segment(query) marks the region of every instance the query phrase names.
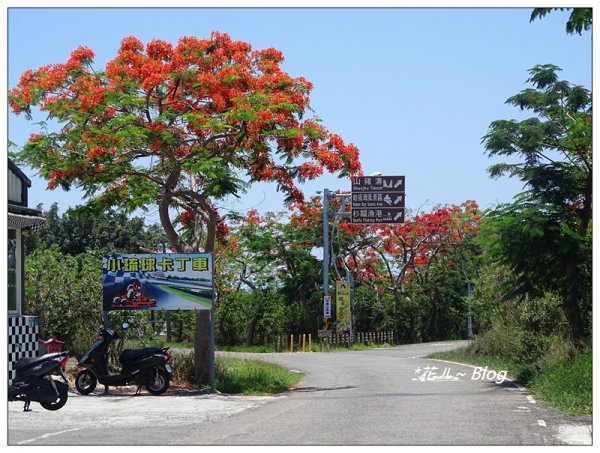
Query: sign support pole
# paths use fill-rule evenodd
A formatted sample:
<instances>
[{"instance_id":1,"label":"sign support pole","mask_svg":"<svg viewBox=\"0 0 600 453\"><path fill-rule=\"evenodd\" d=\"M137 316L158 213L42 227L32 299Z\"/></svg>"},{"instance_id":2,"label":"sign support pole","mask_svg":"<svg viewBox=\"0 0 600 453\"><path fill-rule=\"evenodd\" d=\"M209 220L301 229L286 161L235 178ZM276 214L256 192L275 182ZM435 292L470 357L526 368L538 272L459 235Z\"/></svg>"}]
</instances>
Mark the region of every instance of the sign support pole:
<instances>
[{"instance_id":1,"label":"sign support pole","mask_svg":"<svg viewBox=\"0 0 600 453\"><path fill-rule=\"evenodd\" d=\"M324 298L329 296L329 264L330 260L329 241L329 190L325 187L323 194L323 262L322 266L323 276L323 292ZM328 321L325 317L323 318L324 324L324 329L328 331L327 326Z\"/></svg>"},{"instance_id":2,"label":"sign support pole","mask_svg":"<svg viewBox=\"0 0 600 453\"><path fill-rule=\"evenodd\" d=\"M210 369L209 373L210 375L210 379L211 393L216 393L215 368L215 324L214 301L214 296L213 298L213 308L211 308L210 325Z\"/></svg>"},{"instance_id":3,"label":"sign support pole","mask_svg":"<svg viewBox=\"0 0 600 453\"><path fill-rule=\"evenodd\" d=\"M212 283L212 301L210 313L210 364L209 377L210 379L211 393L216 393L215 365L215 306L216 298L215 271L215 265L214 254L210 254L212 255L212 276L213 274Z\"/></svg>"},{"instance_id":4,"label":"sign support pole","mask_svg":"<svg viewBox=\"0 0 600 453\"><path fill-rule=\"evenodd\" d=\"M353 344L353 304L354 282L350 270L346 267L346 279L348 280L350 289L350 312L349 335L349 344L351 348Z\"/></svg>"}]
</instances>

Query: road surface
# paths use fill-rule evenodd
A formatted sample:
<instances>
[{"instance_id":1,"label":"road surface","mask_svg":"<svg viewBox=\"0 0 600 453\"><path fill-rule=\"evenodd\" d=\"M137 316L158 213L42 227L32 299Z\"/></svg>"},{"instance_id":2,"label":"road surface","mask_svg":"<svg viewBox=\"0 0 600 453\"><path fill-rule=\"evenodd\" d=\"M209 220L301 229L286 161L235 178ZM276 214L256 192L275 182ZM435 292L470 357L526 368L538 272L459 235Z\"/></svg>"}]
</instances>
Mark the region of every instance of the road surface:
<instances>
[{"instance_id":1,"label":"road surface","mask_svg":"<svg viewBox=\"0 0 600 453\"><path fill-rule=\"evenodd\" d=\"M10 403L8 411L8 445L356 445L552 445L591 443L591 417L567 417L536 402L532 396L508 381L497 383L500 379L482 379L482 373L469 366L426 359L422 357L432 352L460 347L464 342L442 342L372 350L323 353L242 354L242 356L277 362L289 368L303 371L306 375L296 389L276 397L255 397L191 394L135 397L130 394L102 395L102 387L90 396L72 395L64 408L55 413L46 411L36 403L32 403L32 412L22 413L22 403Z\"/></svg>"}]
</instances>

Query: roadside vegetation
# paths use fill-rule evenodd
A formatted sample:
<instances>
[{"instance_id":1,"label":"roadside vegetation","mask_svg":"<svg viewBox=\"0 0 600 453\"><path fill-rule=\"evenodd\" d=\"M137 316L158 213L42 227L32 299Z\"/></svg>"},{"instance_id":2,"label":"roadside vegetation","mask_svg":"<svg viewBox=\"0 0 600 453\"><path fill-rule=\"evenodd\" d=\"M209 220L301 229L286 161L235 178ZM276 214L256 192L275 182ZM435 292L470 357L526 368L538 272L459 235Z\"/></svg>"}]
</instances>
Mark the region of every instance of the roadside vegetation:
<instances>
[{"instance_id":1,"label":"roadside vegetation","mask_svg":"<svg viewBox=\"0 0 600 453\"><path fill-rule=\"evenodd\" d=\"M279 393L289 389L298 383L304 375L303 373L288 370L281 366L275 364L257 360L240 359L228 357L217 357L215 372L217 389L223 393L235 393L252 394L257 395Z\"/></svg>"},{"instance_id":2,"label":"roadside vegetation","mask_svg":"<svg viewBox=\"0 0 600 453\"><path fill-rule=\"evenodd\" d=\"M559 295L548 293L535 298L514 291L515 285L513 275L505 265L489 264L481 267L471 300L478 333L467 348L434 354L429 357L492 368L498 371L504 370L545 403L572 414L592 414L592 357L590 337L576 341L572 341L570 325L566 318ZM591 317L587 314L586 329L591 329Z\"/></svg>"},{"instance_id":3,"label":"roadside vegetation","mask_svg":"<svg viewBox=\"0 0 600 453\"><path fill-rule=\"evenodd\" d=\"M513 361L502 356L487 355L474 352L469 348L464 348L459 350L436 353L427 357L458 362L484 367L498 371L506 370L509 376L525 387L540 400L551 406L562 410L569 414L587 414L592 415L592 352L589 348L577 353L573 357L560 360L554 360L538 368L533 369L530 365Z\"/></svg>"},{"instance_id":4,"label":"roadside vegetation","mask_svg":"<svg viewBox=\"0 0 600 453\"><path fill-rule=\"evenodd\" d=\"M278 365L259 360L217 356L215 360L215 374L216 388L220 393L254 395L261 395L276 394L288 390L300 382L304 373L288 370ZM175 354L172 359L175 384L191 389L198 388L195 381L193 353Z\"/></svg>"}]
</instances>

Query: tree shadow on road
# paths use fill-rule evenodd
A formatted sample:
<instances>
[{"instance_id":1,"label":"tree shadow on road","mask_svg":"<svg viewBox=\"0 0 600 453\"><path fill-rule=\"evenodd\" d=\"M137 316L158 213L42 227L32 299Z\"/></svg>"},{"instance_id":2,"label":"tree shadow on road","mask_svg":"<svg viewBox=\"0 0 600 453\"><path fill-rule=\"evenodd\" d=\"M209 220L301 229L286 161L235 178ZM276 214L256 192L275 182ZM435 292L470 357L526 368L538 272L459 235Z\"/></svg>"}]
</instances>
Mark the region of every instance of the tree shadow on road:
<instances>
[{"instance_id":1,"label":"tree shadow on road","mask_svg":"<svg viewBox=\"0 0 600 453\"><path fill-rule=\"evenodd\" d=\"M309 392L330 391L334 390L338 390L353 389L357 387L355 386L349 386L327 387L316 387L312 386L310 387L302 387L290 389L288 392L292 393Z\"/></svg>"}]
</instances>

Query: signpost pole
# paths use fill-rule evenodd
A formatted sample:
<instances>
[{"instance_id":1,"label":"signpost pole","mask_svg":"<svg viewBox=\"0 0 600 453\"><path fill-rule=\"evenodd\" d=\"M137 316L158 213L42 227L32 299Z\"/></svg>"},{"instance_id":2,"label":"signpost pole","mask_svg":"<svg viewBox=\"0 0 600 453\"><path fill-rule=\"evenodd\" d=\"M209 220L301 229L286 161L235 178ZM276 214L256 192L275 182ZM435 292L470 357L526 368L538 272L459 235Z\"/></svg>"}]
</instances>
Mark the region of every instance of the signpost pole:
<instances>
[{"instance_id":1,"label":"signpost pole","mask_svg":"<svg viewBox=\"0 0 600 453\"><path fill-rule=\"evenodd\" d=\"M214 296L213 298L213 307L211 308L210 325L210 377L211 393L216 393L215 368L215 324L214 301Z\"/></svg>"},{"instance_id":2,"label":"signpost pole","mask_svg":"<svg viewBox=\"0 0 600 453\"><path fill-rule=\"evenodd\" d=\"M216 393L215 364L215 304L216 298L215 269L215 265L214 254L211 253L212 277L212 302L210 312L210 341L209 345L210 349L209 376L211 389L211 393Z\"/></svg>"},{"instance_id":3,"label":"signpost pole","mask_svg":"<svg viewBox=\"0 0 600 453\"><path fill-rule=\"evenodd\" d=\"M346 278L349 282L350 294L350 311L349 334L349 346L352 347L353 341L353 303L352 305L353 299L353 284L354 284L352 276L350 270L346 267Z\"/></svg>"},{"instance_id":4,"label":"signpost pole","mask_svg":"<svg viewBox=\"0 0 600 453\"><path fill-rule=\"evenodd\" d=\"M324 298L329 296L329 263L330 259L329 242L329 190L325 187L323 194L323 262L322 266L323 278L323 292ZM324 317L324 329L327 330L327 318Z\"/></svg>"}]
</instances>

